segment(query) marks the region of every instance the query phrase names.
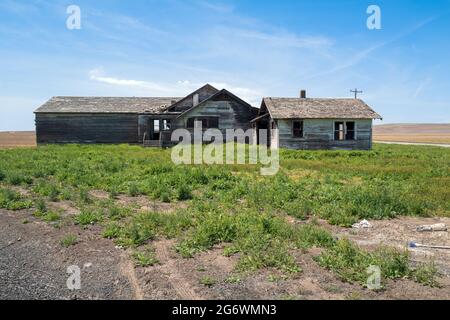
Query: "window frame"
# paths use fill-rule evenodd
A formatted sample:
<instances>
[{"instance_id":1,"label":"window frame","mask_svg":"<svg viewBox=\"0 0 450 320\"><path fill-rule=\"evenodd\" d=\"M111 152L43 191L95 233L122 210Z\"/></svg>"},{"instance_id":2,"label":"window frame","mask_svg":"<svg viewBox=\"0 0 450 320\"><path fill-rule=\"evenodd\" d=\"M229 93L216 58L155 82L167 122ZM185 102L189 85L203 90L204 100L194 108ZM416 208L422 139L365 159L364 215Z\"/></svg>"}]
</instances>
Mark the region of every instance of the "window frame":
<instances>
[{"instance_id":1,"label":"window frame","mask_svg":"<svg viewBox=\"0 0 450 320\"><path fill-rule=\"evenodd\" d=\"M292 137L298 139L304 138L304 121L302 120L292 120ZM300 128L298 130L300 133L300 135L296 135L295 123L299 123L300 124Z\"/></svg>"},{"instance_id":2,"label":"window frame","mask_svg":"<svg viewBox=\"0 0 450 320\"><path fill-rule=\"evenodd\" d=\"M354 121L346 121L345 126L345 140L348 141L355 141L356 139L356 122ZM353 123L353 130L349 130L348 127L348 123ZM349 132L352 132L353 134L353 136L350 140L348 137Z\"/></svg>"},{"instance_id":3,"label":"window frame","mask_svg":"<svg viewBox=\"0 0 450 320\"><path fill-rule=\"evenodd\" d=\"M158 135L161 131L161 123L160 119L154 119L152 120L153 122L153 131L154 133L158 133Z\"/></svg>"},{"instance_id":4,"label":"window frame","mask_svg":"<svg viewBox=\"0 0 450 320\"><path fill-rule=\"evenodd\" d=\"M170 119L163 119L162 122L162 131L169 131L171 130L171 126L172 122Z\"/></svg>"},{"instance_id":5,"label":"window frame","mask_svg":"<svg viewBox=\"0 0 450 320\"><path fill-rule=\"evenodd\" d=\"M339 120L341 121L334 121L333 126L333 135L334 141L356 141L357 139L357 125L356 121L353 120L349 121ZM349 129L348 131L347 124L349 123L353 123L353 130L350 130L350 132L353 132L353 137L352 139L348 139L348 135ZM343 127L341 131L341 129L336 130L336 125L337 125L341 123ZM339 139L342 133L343 139Z\"/></svg>"},{"instance_id":6,"label":"window frame","mask_svg":"<svg viewBox=\"0 0 450 320\"><path fill-rule=\"evenodd\" d=\"M186 124L186 128L189 129L194 129L195 125L196 118L194 117L189 117L191 118L187 118ZM191 125L190 121L191 123L192 121L192 127Z\"/></svg>"}]
</instances>

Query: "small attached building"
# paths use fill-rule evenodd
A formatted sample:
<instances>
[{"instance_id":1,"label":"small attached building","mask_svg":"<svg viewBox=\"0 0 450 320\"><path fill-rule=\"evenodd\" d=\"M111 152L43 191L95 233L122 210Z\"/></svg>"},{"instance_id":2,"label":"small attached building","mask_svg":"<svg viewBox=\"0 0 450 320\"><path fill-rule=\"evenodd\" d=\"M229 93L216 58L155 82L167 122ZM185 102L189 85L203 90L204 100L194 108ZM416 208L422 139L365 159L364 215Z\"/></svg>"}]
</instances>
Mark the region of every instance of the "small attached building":
<instances>
[{"instance_id":1,"label":"small attached building","mask_svg":"<svg viewBox=\"0 0 450 320\"><path fill-rule=\"evenodd\" d=\"M383 119L363 101L359 99L335 98L306 98L306 92L302 91L300 98L264 98L262 102L258 117L252 120L253 126L258 137L260 129L267 129L268 137L268 145L273 148L304 149L317 149L368 150L372 148L372 123L374 119Z\"/></svg>"}]
</instances>

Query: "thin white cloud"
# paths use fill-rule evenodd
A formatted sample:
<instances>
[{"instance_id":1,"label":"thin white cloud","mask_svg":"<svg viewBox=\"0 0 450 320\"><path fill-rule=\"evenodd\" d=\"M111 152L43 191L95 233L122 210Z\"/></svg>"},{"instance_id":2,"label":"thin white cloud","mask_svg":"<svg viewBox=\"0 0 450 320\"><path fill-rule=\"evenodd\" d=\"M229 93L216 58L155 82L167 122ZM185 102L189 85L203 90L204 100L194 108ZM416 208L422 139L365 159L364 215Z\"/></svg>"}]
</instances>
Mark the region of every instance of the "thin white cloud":
<instances>
[{"instance_id":1,"label":"thin white cloud","mask_svg":"<svg viewBox=\"0 0 450 320\"><path fill-rule=\"evenodd\" d=\"M169 93L172 91L170 87L168 87L152 82L139 80L125 79L118 78L105 76L102 69L94 69L89 72L90 79L94 81L117 86L123 86L133 88L133 87L138 88L151 90L152 92L163 93Z\"/></svg>"},{"instance_id":2,"label":"thin white cloud","mask_svg":"<svg viewBox=\"0 0 450 320\"><path fill-rule=\"evenodd\" d=\"M8 0L2 0L0 3L0 8L11 13L19 15L27 15L38 12L38 10L36 6L30 3L25 3L16 1Z\"/></svg>"},{"instance_id":3,"label":"thin white cloud","mask_svg":"<svg viewBox=\"0 0 450 320\"><path fill-rule=\"evenodd\" d=\"M97 68L89 71L89 76L90 80L114 86L118 86L130 89L130 93L134 94L136 89L141 89L148 90L148 95L182 96L183 96L199 88L209 82L207 81L203 82L192 82L188 80L181 80L174 83L157 83L149 81L130 79L126 79L107 76L102 68ZM251 104L257 106L258 106L261 100L262 94L259 90L245 87L223 82L213 82L208 83L220 90L224 88Z\"/></svg>"},{"instance_id":4,"label":"thin white cloud","mask_svg":"<svg viewBox=\"0 0 450 320\"><path fill-rule=\"evenodd\" d=\"M258 40L265 41L268 45L284 47L304 48L308 48L312 49L329 46L334 42L329 38L322 36L301 36L291 33L284 31L271 33L267 33L251 30L237 29L232 30L238 35L242 37Z\"/></svg>"},{"instance_id":5,"label":"thin white cloud","mask_svg":"<svg viewBox=\"0 0 450 320\"><path fill-rule=\"evenodd\" d=\"M217 82L211 82L210 84L215 87L219 89L223 89L222 88L226 89L234 94L238 96L245 101L255 106L259 106L260 103L263 95L263 94L260 90L245 87L237 86L229 83Z\"/></svg>"},{"instance_id":6,"label":"thin white cloud","mask_svg":"<svg viewBox=\"0 0 450 320\"><path fill-rule=\"evenodd\" d=\"M197 0L196 3L201 6L213 11L220 13L229 13L233 12L234 8L232 5L230 5L222 3L207 1L201 0Z\"/></svg>"},{"instance_id":7,"label":"thin white cloud","mask_svg":"<svg viewBox=\"0 0 450 320\"><path fill-rule=\"evenodd\" d=\"M407 30L388 40L374 45L358 52L352 56L346 61L343 63L338 64L328 70L311 75L306 78L309 79L330 75L340 71L346 69L350 68L358 64L363 61L367 58L374 52L380 49L398 41L414 33L440 17L435 16L424 20L415 25L411 28Z\"/></svg>"},{"instance_id":8,"label":"thin white cloud","mask_svg":"<svg viewBox=\"0 0 450 320\"><path fill-rule=\"evenodd\" d=\"M415 91L413 95L414 98L420 97L419 96L425 88L426 87L432 82L432 80L429 76L429 78L424 79L418 86Z\"/></svg>"}]
</instances>

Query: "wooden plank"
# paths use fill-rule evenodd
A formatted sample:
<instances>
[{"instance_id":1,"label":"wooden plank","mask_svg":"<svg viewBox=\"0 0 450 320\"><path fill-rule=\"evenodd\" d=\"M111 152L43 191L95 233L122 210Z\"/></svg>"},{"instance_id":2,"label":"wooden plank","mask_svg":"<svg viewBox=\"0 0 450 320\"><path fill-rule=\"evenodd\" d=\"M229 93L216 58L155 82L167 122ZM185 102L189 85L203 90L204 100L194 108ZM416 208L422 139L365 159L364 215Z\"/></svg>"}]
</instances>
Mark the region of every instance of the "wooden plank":
<instances>
[{"instance_id":1,"label":"wooden plank","mask_svg":"<svg viewBox=\"0 0 450 320\"><path fill-rule=\"evenodd\" d=\"M137 114L36 114L36 131L38 143L96 143L138 143L138 118Z\"/></svg>"}]
</instances>

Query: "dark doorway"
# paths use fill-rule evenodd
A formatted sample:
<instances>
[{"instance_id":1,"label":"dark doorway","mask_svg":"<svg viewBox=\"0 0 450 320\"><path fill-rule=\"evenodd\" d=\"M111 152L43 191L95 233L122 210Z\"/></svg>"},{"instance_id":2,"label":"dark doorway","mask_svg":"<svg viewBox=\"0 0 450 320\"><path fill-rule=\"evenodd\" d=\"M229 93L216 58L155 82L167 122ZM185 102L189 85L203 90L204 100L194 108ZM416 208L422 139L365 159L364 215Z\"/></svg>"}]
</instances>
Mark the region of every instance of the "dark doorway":
<instances>
[{"instance_id":1,"label":"dark doorway","mask_svg":"<svg viewBox=\"0 0 450 320\"><path fill-rule=\"evenodd\" d=\"M160 126L161 124L159 119L152 119L148 120L150 121L149 128L150 126L150 135L151 139L149 140L160 140L161 126Z\"/></svg>"},{"instance_id":2,"label":"dark doorway","mask_svg":"<svg viewBox=\"0 0 450 320\"><path fill-rule=\"evenodd\" d=\"M265 130L266 136L266 143L267 147L270 147L270 137L269 122L266 120L261 120L256 123L257 133L257 143L259 146L262 142L260 138L260 130Z\"/></svg>"}]
</instances>

